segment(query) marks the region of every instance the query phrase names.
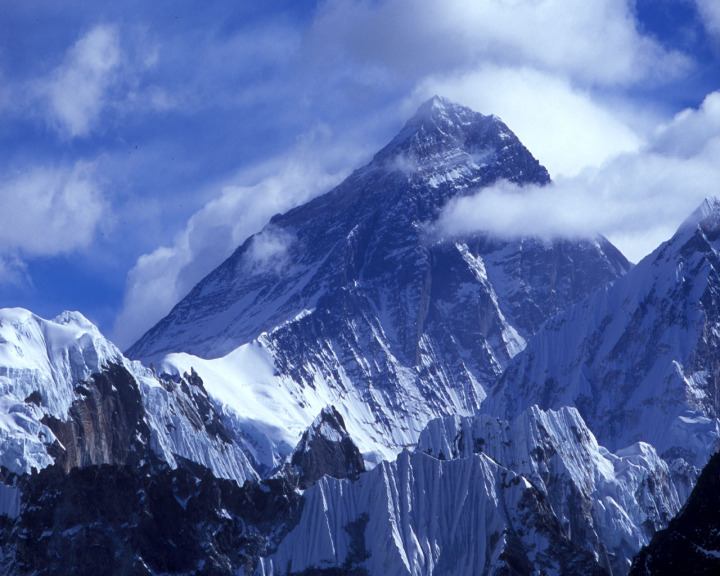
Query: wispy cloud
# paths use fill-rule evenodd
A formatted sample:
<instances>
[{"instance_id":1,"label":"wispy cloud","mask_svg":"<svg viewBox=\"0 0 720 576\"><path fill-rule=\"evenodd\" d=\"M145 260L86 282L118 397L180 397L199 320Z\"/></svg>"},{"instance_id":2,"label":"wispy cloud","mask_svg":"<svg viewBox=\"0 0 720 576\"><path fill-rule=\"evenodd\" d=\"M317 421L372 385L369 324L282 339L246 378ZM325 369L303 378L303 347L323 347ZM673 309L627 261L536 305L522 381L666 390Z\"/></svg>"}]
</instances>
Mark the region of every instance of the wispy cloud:
<instances>
[{"instance_id":1,"label":"wispy cloud","mask_svg":"<svg viewBox=\"0 0 720 576\"><path fill-rule=\"evenodd\" d=\"M2 203L0 214L0 252L18 253L25 256L42 256L62 254L89 246L106 208L106 201L90 163L79 162L72 166L44 167L25 167L20 174L0 180L0 196Z\"/></svg>"},{"instance_id":2,"label":"wispy cloud","mask_svg":"<svg viewBox=\"0 0 720 576\"><path fill-rule=\"evenodd\" d=\"M288 253L295 240L294 234L270 224L259 233L252 237L245 262L246 269L242 272L253 274L268 273L280 274L289 264Z\"/></svg>"},{"instance_id":3,"label":"wispy cloud","mask_svg":"<svg viewBox=\"0 0 720 576\"><path fill-rule=\"evenodd\" d=\"M4 254L0 253L0 286L11 286L23 289L27 289L32 286L32 282L27 270L27 264L16 254Z\"/></svg>"},{"instance_id":4,"label":"wispy cloud","mask_svg":"<svg viewBox=\"0 0 720 576\"><path fill-rule=\"evenodd\" d=\"M84 136L96 128L102 111L108 102L108 92L113 83L117 81L116 73L121 63L121 53L117 29L102 25L94 28L80 38L68 51L62 64L55 69L49 78L39 81L39 90L46 99L48 112L52 123L57 129L71 137Z\"/></svg>"}]
</instances>

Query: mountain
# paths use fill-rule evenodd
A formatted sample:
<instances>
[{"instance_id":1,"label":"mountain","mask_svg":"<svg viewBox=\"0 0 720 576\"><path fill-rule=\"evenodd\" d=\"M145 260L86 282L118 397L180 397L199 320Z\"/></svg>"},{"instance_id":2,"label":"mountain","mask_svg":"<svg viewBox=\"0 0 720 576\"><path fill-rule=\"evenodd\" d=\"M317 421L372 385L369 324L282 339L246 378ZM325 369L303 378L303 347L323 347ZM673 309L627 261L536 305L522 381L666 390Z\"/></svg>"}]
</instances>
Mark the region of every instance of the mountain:
<instances>
[{"instance_id":1,"label":"mountain","mask_svg":"<svg viewBox=\"0 0 720 576\"><path fill-rule=\"evenodd\" d=\"M671 576L676 574L709 575L720 573L720 453L715 453L703 470L693 491L681 512L669 524L667 528L657 533L652 540L636 557L629 576Z\"/></svg>"},{"instance_id":2,"label":"mountain","mask_svg":"<svg viewBox=\"0 0 720 576\"><path fill-rule=\"evenodd\" d=\"M393 457L404 447L413 445L427 421L441 415L474 413L503 369L548 318L629 270L629 262L606 240L576 241L528 239L499 240L480 234L454 239L435 238L429 227L451 200L474 193L503 179L520 184L547 184L550 176L498 117L485 116L436 96L421 106L397 136L366 165L328 193L271 220L265 228L242 245L225 262L200 282L171 312L127 351L129 357L153 362L168 374L181 374L194 366L237 430L256 442L256 456L269 470L279 464L321 409L333 404L369 463Z\"/></svg>"},{"instance_id":3,"label":"mountain","mask_svg":"<svg viewBox=\"0 0 720 576\"><path fill-rule=\"evenodd\" d=\"M682 501L686 499L699 471L713 452L720 433L718 417L720 376L720 253L720 201L711 198L684 222L675 235L637 265L628 274L550 320L512 362L483 408L486 412L508 418L535 404L545 409L575 406L600 442L613 451L641 440L652 444L673 469Z\"/></svg>"}]
</instances>

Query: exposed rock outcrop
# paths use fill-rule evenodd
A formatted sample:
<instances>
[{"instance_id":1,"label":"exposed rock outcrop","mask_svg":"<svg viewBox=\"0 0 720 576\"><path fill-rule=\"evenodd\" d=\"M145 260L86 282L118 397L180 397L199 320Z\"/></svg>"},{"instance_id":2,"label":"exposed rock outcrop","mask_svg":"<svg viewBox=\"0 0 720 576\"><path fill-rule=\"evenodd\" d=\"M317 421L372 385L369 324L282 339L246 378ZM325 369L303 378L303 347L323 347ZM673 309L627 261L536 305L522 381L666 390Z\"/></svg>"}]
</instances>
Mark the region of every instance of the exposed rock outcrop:
<instances>
[{"instance_id":1,"label":"exposed rock outcrop","mask_svg":"<svg viewBox=\"0 0 720 576\"><path fill-rule=\"evenodd\" d=\"M307 489L325 475L339 479L345 478L356 479L359 474L365 471L365 465L359 450L348 434L342 417L333 405L324 409L303 435L298 445L288 459L281 472L302 490Z\"/></svg>"}]
</instances>

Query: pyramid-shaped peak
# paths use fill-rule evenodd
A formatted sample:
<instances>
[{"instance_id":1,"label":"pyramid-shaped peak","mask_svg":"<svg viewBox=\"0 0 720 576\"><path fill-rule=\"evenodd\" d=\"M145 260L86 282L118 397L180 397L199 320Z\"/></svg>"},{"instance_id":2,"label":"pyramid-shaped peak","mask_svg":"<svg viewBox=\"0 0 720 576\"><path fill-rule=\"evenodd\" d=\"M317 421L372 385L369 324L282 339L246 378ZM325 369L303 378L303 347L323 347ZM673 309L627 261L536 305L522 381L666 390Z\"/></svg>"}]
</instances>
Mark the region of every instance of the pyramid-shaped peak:
<instances>
[{"instance_id":1,"label":"pyramid-shaped peak","mask_svg":"<svg viewBox=\"0 0 720 576\"><path fill-rule=\"evenodd\" d=\"M430 117L434 117L453 114L457 115L461 114L466 115L479 115L468 107L459 104L445 97L435 95L431 98L420 105L414 117L424 119Z\"/></svg>"},{"instance_id":2,"label":"pyramid-shaped peak","mask_svg":"<svg viewBox=\"0 0 720 576\"><path fill-rule=\"evenodd\" d=\"M373 166L380 167L400 165L412 167L423 172L442 173L454 170L460 164L465 164L473 169L489 163L509 161L511 157L526 158L530 164L517 170L534 182L542 184L550 181L547 171L539 165L509 128L496 116L484 115L441 96L435 96L422 104L390 143L375 155Z\"/></svg>"},{"instance_id":3,"label":"pyramid-shaped peak","mask_svg":"<svg viewBox=\"0 0 720 576\"><path fill-rule=\"evenodd\" d=\"M359 450L347 432L343 418L334 406L325 407L304 433L300 441L288 459L290 466L285 467L286 477L295 481L301 489L306 489L326 474L335 478L354 478L366 469Z\"/></svg>"},{"instance_id":4,"label":"pyramid-shaped peak","mask_svg":"<svg viewBox=\"0 0 720 576\"><path fill-rule=\"evenodd\" d=\"M447 98L436 95L420 105L415 113L406 123L403 132L407 130L414 132L423 127L427 130L438 126L446 132L454 127L458 128L472 124L480 124L500 122L496 116L487 116L474 111L470 108L459 104Z\"/></svg>"}]
</instances>

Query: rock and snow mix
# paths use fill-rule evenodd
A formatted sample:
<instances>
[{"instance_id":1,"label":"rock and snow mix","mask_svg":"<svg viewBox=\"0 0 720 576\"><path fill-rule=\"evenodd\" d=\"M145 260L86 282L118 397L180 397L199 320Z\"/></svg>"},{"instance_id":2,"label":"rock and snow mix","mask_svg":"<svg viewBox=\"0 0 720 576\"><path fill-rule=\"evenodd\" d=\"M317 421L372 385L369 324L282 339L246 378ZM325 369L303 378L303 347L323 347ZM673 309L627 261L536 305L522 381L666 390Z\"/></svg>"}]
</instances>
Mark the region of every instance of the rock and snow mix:
<instances>
[{"instance_id":1,"label":"rock and snow mix","mask_svg":"<svg viewBox=\"0 0 720 576\"><path fill-rule=\"evenodd\" d=\"M231 573L275 575L327 569L336 574L496 574L537 571L548 574L625 574L634 554L679 510L720 435L717 383L720 367L720 202L710 199L663 245L634 268L607 240L495 239L483 234L441 239L431 224L449 202L498 181L543 184L550 180L546 171L499 119L435 98L423 105L394 140L335 190L273 219L265 230L242 245L127 352L153 369L126 358L80 314L67 312L50 321L18 309L0 310L0 512L22 517L24 507L14 476L53 465L127 464L126 454L147 449L185 479L196 463L245 486L237 517L221 507L212 520L233 527L242 549L216 561ZM260 511L267 509L283 523L267 525Z\"/></svg>"},{"instance_id":2,"label":"rock and snow mix","mask_svg":"<svg viewBox=\"0 0 720 576\"><path fill-rule=\"evenodd\" d=\"M66 449L51 429L52 422L72 420L71 409L88 398L88 387L94 375L103 374L111 365L122 366L132 377L132 392L137 391L137 401L142 403L144 424L148 425L150 436L146 440L159 457L175 467L177 457L187 458L210 468L220 477L232 478L241 483L256 476L255 470L239 446L213 435L204 424L215 408L205 392L185 382L185 390L177 383L158 380L150 369L126 359L116 347L102 336L97 328L79 313L65 312L53 320L45 320L23 309L2 309L0 314L0 465L12 473L20 474L47 467L55 461L56 446ZM113 436L113 430L85 430L86 434ZM112 456L101 448L99 463L112 462ZM205 410L200 410L199 399L204 401ZM128 423L130 428L137 423Z\"/></svg>"}]
</instances>

